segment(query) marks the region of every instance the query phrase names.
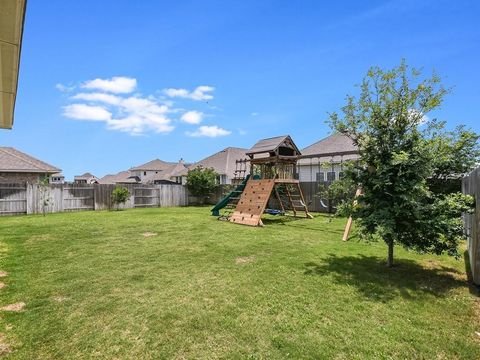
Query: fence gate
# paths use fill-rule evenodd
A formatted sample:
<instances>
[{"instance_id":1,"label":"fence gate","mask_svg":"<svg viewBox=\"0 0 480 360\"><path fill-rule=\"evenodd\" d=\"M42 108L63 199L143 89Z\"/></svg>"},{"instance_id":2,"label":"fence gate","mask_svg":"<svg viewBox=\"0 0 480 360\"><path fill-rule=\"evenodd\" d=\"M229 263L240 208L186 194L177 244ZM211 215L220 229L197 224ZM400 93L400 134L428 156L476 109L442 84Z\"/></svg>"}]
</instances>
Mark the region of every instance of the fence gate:
<instances>
[{"instance_id":1,"label":"fence gate","mask_svg":"<svg viewBox=\"0 0 480 360\"><path fill-rule=\"evenodd\" d=\"M91 210L95 209L94 193L94 189L93 185L90 186L70 184L63 188L64 192L63 197L63 210L66 211Z\"/></svg>"},{"instance_id":2,"label":"fence gate","mask_svg":"<svg viewBox=\"0 0 480 360\"><path fill-rule=\"evenodd\" d=\"M25 185L17 184L0 183L0 215L6 215L27 214L27 197L26 199L27 190Z\"/></svg>"},{"instance_id":3,"label":"fence gate","mask_svg":"<svg viewBox=\"0 0 480 360\"><path fill-rule=\"evenodd\" d=\"M134 198L134 207L155 207L159 205L158 200L158 192L157 188L153 187L137 187L133 189L134 193L133 192Z\"/></svg>"}]
</instances>

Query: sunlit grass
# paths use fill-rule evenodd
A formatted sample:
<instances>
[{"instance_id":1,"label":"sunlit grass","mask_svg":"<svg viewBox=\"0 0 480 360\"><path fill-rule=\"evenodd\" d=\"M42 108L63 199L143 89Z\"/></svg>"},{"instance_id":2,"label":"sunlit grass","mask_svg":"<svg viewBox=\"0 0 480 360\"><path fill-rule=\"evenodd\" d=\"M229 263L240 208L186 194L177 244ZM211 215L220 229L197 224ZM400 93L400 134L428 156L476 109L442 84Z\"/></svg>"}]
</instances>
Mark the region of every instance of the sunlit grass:
<instances>
[{"instance_id":1,"label":"sunlit grass","mask_svg":"<svg viewBox=\"0 0 480 360\"><path fill-rule=\"evenodd\" d=\"M388 270L384 265L385 247L382 243L364 244L354 239L346 243L341 241L345 220L317 216L312 220L293 220L277 217L266 219L264 228L252 228L219 221L209 215L208 208L189 207L102 212L87 212L4 218L0 219L0 269L10 274L1 280L7 285L0 291L1 305L25 302L25 310L21 312L1 312L1 340L10 352L7 356L20 359L97 358L113 359L204 358L337 358L341 359L392 358L480 358L480 346L475 331L480 331L475 313L476 297L469 293L463 262L444 257L416 255L396 248L397 267Z\"/></svg>"}]
</instances>

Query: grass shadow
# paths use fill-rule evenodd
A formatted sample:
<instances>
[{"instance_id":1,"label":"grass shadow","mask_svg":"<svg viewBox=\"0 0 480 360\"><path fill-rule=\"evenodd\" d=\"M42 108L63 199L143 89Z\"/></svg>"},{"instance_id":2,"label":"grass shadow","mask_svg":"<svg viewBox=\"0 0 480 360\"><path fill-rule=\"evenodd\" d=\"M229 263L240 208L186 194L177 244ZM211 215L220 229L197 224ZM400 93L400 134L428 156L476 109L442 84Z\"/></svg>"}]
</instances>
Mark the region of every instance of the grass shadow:
<instances>
[{"instance_id":1,"label":"grass shadow","mask_svg":"<svg viewBox=\"0 0 480 360\"><path fill-rule=\"evenodd\" d=\"M320 263L309 262L305 264L305 275L326 276L332 277L334 282L348 286L352 286L356 288L359 294L372 301L387 302L399 297L410 299L430 295L437 297L443 297L452 289L468 286L467 282L461 279L463 274L456 269L439 265L434 268L426 268L413 260L398 260L393 268L386 268L384 259L372 256L337 256L332 253Z\"/></svg>"}]
</instances>

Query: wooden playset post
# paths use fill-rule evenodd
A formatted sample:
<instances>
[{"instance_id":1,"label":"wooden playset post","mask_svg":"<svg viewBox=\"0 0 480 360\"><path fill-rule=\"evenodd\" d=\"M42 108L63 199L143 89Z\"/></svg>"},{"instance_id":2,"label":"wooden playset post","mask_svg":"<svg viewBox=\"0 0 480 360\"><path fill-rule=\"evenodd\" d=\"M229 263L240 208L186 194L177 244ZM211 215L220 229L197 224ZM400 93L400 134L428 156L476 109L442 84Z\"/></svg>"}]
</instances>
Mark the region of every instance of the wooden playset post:
<instances>
[{"instance_id":1,"label":"wooden playset post","mask_svg":"<svg viewBox=\"0 0 480 360\"><path fill-rule=\"evenodd\" d=\"M349 234L351 230L353 220L352 217L349 217L347 221L347 222L342 239L342 241L347 241L348 239ZM361 190L359 187L356 191L355 196L353 203L354 206L358 203L357 198L357 197L361 195Z\"/></svg>"}]
</instances>

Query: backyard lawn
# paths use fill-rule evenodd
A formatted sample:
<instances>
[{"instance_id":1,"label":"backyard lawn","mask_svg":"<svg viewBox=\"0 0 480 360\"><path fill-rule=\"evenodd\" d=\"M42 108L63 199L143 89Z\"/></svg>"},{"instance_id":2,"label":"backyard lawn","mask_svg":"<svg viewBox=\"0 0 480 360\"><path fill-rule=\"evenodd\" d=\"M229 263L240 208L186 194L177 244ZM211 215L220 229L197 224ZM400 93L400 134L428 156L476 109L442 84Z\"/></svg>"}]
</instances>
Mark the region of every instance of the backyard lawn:
<instances>
[{"instance_id":1,"label":"backyard lawn","mask_svg":"<svg viewBox=\"0 0 480 360\"><path fill-rule=\"evenodd\" d=\"M418 255L396 248L397 267L389 270L384 265L386 249L383 243L363 243L354 238L345 244L341 239L345 219L328 220L326 216L318 215L312 220L295 220L273 217L265 220L265 228L254 228L217 221L205 207L163 208L103 212L58 213L44 216L0 217L0 269L4 286L0 291L1 306L24 303L23 311L0 311L0 349L8 358L29 359L89 358L106 359L156 359L160 358L195 359L234 358L242 359L309 358L363 359L378 358L479 359L480 353L479 302L466 282L463 260L427 255Z\"/></svg>"}]
</instances>

